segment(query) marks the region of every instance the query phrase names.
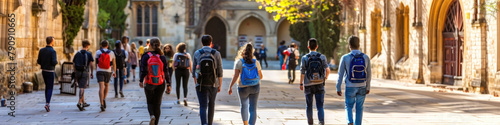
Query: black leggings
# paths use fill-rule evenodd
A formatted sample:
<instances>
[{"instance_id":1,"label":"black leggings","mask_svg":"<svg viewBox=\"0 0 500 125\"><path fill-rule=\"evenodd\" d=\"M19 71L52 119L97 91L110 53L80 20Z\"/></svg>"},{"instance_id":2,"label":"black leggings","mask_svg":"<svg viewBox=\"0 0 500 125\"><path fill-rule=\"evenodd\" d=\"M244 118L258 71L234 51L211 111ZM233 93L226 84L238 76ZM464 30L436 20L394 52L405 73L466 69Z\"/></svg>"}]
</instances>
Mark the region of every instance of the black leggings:
<instances>
[{"instance_id":1,"label":"black leggings","mask_svg":"<svg viewBox=\"0 0 500 125\"><path fill-rule=\"evenodd\" d=\"M147 99L148 113L149 111L150 116L153 115L155 116L155 124L158 125L159 120L160 118L161 110L162 96L165 89L165 84L160 85L155 88L150 90L149 87L153 85L148 85L148 84L144 86L146 86L144 91Z\"/></svg>"},{"instance_id":2,"label":"black leggings","mask_svg":"<svg viewBox=\"0 0 500 125\"><path fill-rule=\"evenodd\" d=\"M262 60L264 60L264 61L266 65L266 68L268 66L267 59L267 57L266 56L262 56L259 61L260 61L260 65L263 66Z\"/></svg>"},{"instance_id":3,"label":"black leggings","mask_svg":"<svg viewBox=\"0 0 500 125\"><path fill-rule=\"evenodd\" d=\"M180 92L181 81L182 79L182 84L184 96L185 99L187 97L188 89L187 87L190 74L189 76L189 70L187 69L175 69L176 88L177 99L181 98L180 97Z\"/></svg>"}]
</instances>

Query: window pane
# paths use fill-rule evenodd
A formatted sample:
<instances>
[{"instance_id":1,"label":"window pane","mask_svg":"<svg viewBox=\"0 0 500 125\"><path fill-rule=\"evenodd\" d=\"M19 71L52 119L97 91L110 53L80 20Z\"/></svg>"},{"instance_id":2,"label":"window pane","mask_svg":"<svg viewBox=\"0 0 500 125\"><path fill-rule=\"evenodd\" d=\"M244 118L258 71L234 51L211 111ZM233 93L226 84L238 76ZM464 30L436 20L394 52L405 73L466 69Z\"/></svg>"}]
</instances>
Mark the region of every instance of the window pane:
<instances>
[{"instance_id":1,"label":"window pane","mask_svg":"<svg viewBox=\"0 0 500 125\"><path fill-rule=\"evenodd\" d=\"M158 34L157 30L158 30L157 26L158 18L157 11L158 11L156 6L153 6L152 9L152 36L158 36Z\"/></svg>"},{"instance_id":2,"label":"window pane","mask_svg":"<svg viewBox=\"0 0 500 125\"><path fill-rule=\"evenodd\" d=\"M151 17L150 12L150 7L148 6L146 6L144 12L145 10L144 17L145 15L144 22L145 20L144 25L145 26L144 31L145 32L144 36L151 36L150 31L150 15Z\"/></svg>"},{"instance_id":3,"label":"window pane","mask_svg":"<svg viewBox=\"0 0 500 125\"><path fill-rule=\"evenodd\" d=\"M136 22L137 26L136 28L137 34L137 36L142 36L142 27L143 29L142 25L143 27L142 22L143 24L142 19L142 8L143 7L139 6L137 8L137 15L136 19L137 23Z\"/></svg>"}]
</instances>

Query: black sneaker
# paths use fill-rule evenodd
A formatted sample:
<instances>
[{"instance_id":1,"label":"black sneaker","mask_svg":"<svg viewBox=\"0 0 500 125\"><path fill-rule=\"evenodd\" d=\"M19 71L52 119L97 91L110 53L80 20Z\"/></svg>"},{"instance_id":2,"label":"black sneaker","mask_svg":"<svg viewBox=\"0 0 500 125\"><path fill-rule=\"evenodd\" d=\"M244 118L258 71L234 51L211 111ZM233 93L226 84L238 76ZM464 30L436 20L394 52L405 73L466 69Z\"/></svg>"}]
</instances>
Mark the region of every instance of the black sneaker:
<instances>
[{"instance_id":1,"label":"black sneaker","mask_svg":"<svg viewBox=\"0 0 500 125\"><path fill-rule=\"evenodd\" d=\"M124 95L122 91L120 91L119 93L123 99Z\"/></svg>"},{"instance_id":2,"label":"black sneaker","mask_svg":"<svg viewBox=\"0 0 500 125\"><path fill-rule=\"evenodd\" d=\"M101 105L100 107L101 111L105 111L105 109L104 105Z\"/></svg>"},{"instance_id":3,"label":"black sneaker","mask_svg":"<svg viewBox=\"0 0 500 125\"><path fill-rule=\"evenodd\" d=\"M84 109L83 105L80 103L78 104L77 105L78 109L81 111L85 110Z\"/></svg>"},{"instance_id":4,"label":"black sneaker","mask_svg":"<svg viewBox=\"0 0 500 125\"><path fill-rule=\"evenodd\" d=\"M184 100L184 106L188 106L187 102L188 101Z\"/></svg>"},{"instance_id":5,"label":"black sneaker","mask_svg":"<svg viewBox=\"0 0 500 125\"><path fill-rule=\"evenodd\" d=\"M106 102L107 101L103 100L103 107L106 108Z\"/></svg>"},{"instance_id":6,"label":"black sneaker","mask_svg":"<svg viewBox=\"0 0 500 125\"><path fill-rule=\"evenodd\" d=\"M151 116L149 125L155 125L155 116Z\"/></svg>"},{"instance_id":7,"label":"black sneaker","mask_svg":"<svg viewBox=\"0 0 500 125\"><path fill-rule=\"evenodd\" d=\"M118 94L115 94L115 98L118 98Z\"/></svg>"},{"instance_id":8,"label":"black sneaker","mask_svg":"<svg viewBox=\"0 0 500 125\"><path fill-rule=\"evenodd\" d=\"M85 103L83 103L83 107L89 107L90 105L91 104Z\"/></svg>"}]
</instances>

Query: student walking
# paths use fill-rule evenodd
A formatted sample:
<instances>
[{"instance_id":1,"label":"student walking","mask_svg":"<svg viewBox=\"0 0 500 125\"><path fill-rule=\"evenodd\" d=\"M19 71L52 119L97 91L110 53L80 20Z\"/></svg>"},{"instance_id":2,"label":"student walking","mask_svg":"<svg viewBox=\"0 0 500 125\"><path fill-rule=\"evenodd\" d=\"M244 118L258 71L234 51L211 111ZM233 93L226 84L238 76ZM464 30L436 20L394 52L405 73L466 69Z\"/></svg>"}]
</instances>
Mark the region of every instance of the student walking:
<instances>
[{"instance_id":1,"label":"student walking","mask_svg":"<svg viewBox=\"0 0 500 125\"><path fill-rule=\"evenodd\" d=\"M200 106L200 117L202 125L212 125L214 115L214 111L215 101L217 93L221 90L222 79L223 73L221 56L219 52L214 49L210 48L212 41L212 37L209 35L202 35L201 40L203 47L194 53L193 64L193 69L192 73L196 86L196 90ZM208 114L206 113L208 108Z\"/></svg>"},{"instance_id":2,"label":"student walking","mask_svg":"<svg viewBox=\"0 0 500 125\"><path fill-rule=\"evenodd\" d=\"M313 125L313 100L316 99L316 106L318 113L319 125L325 125L324 118L324 110L323 106L324 102L325 89L324 86L330 72L327 61L325 56L320 53L316 51L318 47L318 42L315 38L308 39L308 47L310 52L302 57L301 70L300 68L301 73L300 82L300 90L304 91L306 99L306 112L308 123L309 125Z\"/></svg>"},{"instance_id":3,"label":"student walking","mask_svg":"<svg viewBox=\"0 0 500 125\"><path fill-rule=\"evenodd\" d=\"M138 54L139 59L139 61L142 56L144 52L144 48L145 48L143 45L143 41L141 40L138 41L139 46L138 50L139 54L139 56Z\"/></svg>"},{"instance_id":4,"label":"student walking","mask_svg":"<svg viewBox=\"0 0 500 125\"><path fill-rule=\"evenodd\" d=\"M287 48L285 45L286 41L282 40L279 44L281 45L279 46L276 54L277 54L276 56L277 60L279 56L280 64L279 66L281 67L283 65L284 61L285 54L283 53Z\"/></svg>"},{"instance_id":5,"label":"student walking","mask_svg":"<svg viewBox=\"0 0 500 125\"><path fill-rule=\"evenodd\" d=\"M116 78L116 74L112 71L117 71L116 68L116 63L115 56L114 52L108 49L109 45L108 41L105 40L101 42L101 48L97 51L95 56L96 58L97 72L96 74L97 80L99 84L99 97L101 106L100 107L101 111L105 111L106 107L106 102L105 100L107 96L109 89L109 83L111 76L111 75L115 78Z\"/></svg>"},{"instance_id":6,"label":"student walking","mask_svg":"<svg viewBox=\"0 0 500 125\"><path fill-rule=\"evenodd\" d=\"M164 53L166 58L169 63L168 67L169 71L169 76L166 77L169 77L171 80L173 73L174 69L173 68L173 57L175 53L171 44L166 44L165 46L164 44L162 51L163 49L163 53ZM170 94L171 90L171 89L170 85L165 92L166 94Z\"/></svg>"},{"instance_id":7,"label":"student walking","mask_svg":"<svg viewBox=\"0 0 500 125\"><path fill-rule=\"evenodd\" d=\"M267 57L267 47L266 49L265 45L262 44L260 50L259 48L259 52L260 60L259 59L260 64L264 64L262 62L263 59L266 65L266 68L268 68Z\"/></svg>"},{"instance_id":8,"label":"student walking","mask_svg":"<svg viewBox=\"0 0 500 125\"><path fill-rule=\"evenodd\" d=\"M89 72L90 74L90 78L93 79L93 66L92 64L94 60L92 55L88 50L90 46L90 42L86 40L82 40L82 50L78 51L74 56L73 58L75 73L75 77L77 82L80 89L79 96L79 102L78 100L77 106L81 112L82 111L86 109L83 108L91 105L85 103L84 100L84 91L87 86L88 88L88 82ZM90 68L90 73L89 71Z\"/></svg>"},{"instance_id":9,"label":"student walking","mask_svg":"<svg viewBox=\"0 0 500 125\"><path fill-rule=\"evenodd\" d=\"M169 64L161 49L161 45L159 39L153 38L151 41L151 46L152 51L146 52L143 56L141 61L140 76L140 87L145 89L144 90L147 100L148 111L150 116L150 125L158 125L159 119L160 119L161 109L162 96L166 86L170 86L170 81L168 69Z\"/></svg>"},{"instance_id":10,"label":"student walking","mask_svg":"<svg viewBox=\"0 0 500 125\"><path fill-rule=\"evenodd\" d=\"M131 47L129 43L129 37L127 36L122 36L121 40L122 42L122 46L125 51L129 54L133 52L132 51ZM129 79L130 75L131 65L129 61L128 61L129 59L127 55L127 59L125 63L126 63L126 72L124 78L125 76L125 80L124 82L125 84L129 83Z\"/></svg>"},{"instance_id":11,"label":"student walking","mask_svg":"<svg viewBox=\"0 0 500 125\"><path fill-rule=\"evenodd\" d=\"M339 77L336 86L338 96L342 96L341 86L343 81L345 81L345 108L347 115L347 120L349 125L361 125L362 121L363 111L363 106L366 95L370 93L371 71L371 66L369 57L361 52L359 49L360 45L359 42L359 38L355 36L352 36L348 39L349 43L349 47L351 50L351 52L342 56L338 70ZM352 110L355 104L356 111L355 120L353 120L353 115Z\"/></svg>"},{"instance_id":12,"label":"student walking","mask_svg":"<svg viewBox=\"0 0 500 125\"><path fill-rule=\"evenodd\" d=\"M135 43L131 43L131 52L129 53L129 57L128 62L131 66L131 71L133 75L132 76L132 81L135 82L136 74L135 72L138 64L138 52L136 46L136 44Z\"/></svg>"},{"instance_id":13,"label":"student walking","mask_svg":"<svg viewBox=\"0 0 500 125\"><path fill-rule=\"evenodd\" d=\"M54 37L50 36L46 37L46 42L47 46L41 49L40 49L38 57L37 62L41 67L42 71L42 76L44 80L45 86L45 95L46 103L44 107L47 112L50 112L50 102L52 94L54 82L55 72L55 66L58 64L57 59L56 51L54 50L52 46L54 45Z\"/></svg>"},{"instance_id":14,"label":"student walking","mask_svg":"<svg viewBox=\"0 0 500 125\"><path fill-rule=\"evenodd\" d=\"M187 98L188 88L187 88L190 72L192 67L191 66L191 55L185 51L187 47L185 43L179 43L176 48L177 52L174 56L173 59L174 65L173 67L175 71L176 87L177 100L177 104L180 104L179 100L180 98L180 92L181 82L182 84L183 91L184 97L184 106L188 106L187 102Z\"/></svg>"},{"instance_id":15,"label":"student walking","mask_svg":"<svg viewBox=\"0 0 500 125\"><path fill-rule=\"evenodd\" d=\"M260 85L262 77L263 78L261 70L261 66L259 62L253 58L252 53L255 50L251 44L247 44L241 48L238 53L238 57L236 58L236 62L234 66L234 75L230 84L228 94L231 95L232 93L232 87L238 79L238 93L240 101L241 109L241 114L243 121L244 125L255 125L257 117L257 105L260 89ZM250 118L248 117L250 113Z\"/></svg>"},{"instance_id":16,"label":"student walking","mask_svg":"<svg viewBox=\"0 0 500 125\"><path fill-rule=\"evenodd\" d=\"M298 50L294 47L296 47L295 43L292 43L287 50L289 54L285 56L284 60L285 59L287 61L286 64L288 68L288 72L289 84L293 84L294 80L295 80L296 68L298 64L299 54L300 54Z\"/></svg>"},{"instance_id":17,"label":"student walking","mask_svg":"<svg viewBox=\"0 0 500 125\"><path fill-rule=\"evenodd\" d=\"M115 53L116 69L117 77L114 78L114 84L115 94L115 98L118 98L118 93L120 94L122 98L124 97L123 90L122 92L124 81L124 79L127 72L125 71L126 69L126 65L125 60L127 60L128 56L128 52L123 49L122 48L121 41L119 40L118 39L115 43L115 50L113 50L114 55ZM119 87L119 91L117 87L119 83L120 89Z\"/></svg>"}]
</instances>

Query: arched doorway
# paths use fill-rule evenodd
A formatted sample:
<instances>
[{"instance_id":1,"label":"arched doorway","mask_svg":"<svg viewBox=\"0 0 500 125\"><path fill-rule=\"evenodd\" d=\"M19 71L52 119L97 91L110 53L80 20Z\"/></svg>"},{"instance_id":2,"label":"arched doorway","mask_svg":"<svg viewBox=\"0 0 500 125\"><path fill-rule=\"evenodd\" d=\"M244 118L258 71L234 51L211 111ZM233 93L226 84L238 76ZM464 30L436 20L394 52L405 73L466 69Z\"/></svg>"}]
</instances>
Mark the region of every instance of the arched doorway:
<instances>
[{"instance_id":1,"label":"arched doorway","mask_svg":"<svg viewBox=\"0 0 500 125\"><path fill-rule=\"evenodd\" d=\"M262 22L262 21L255 17L252 16L245 19L239 24L238 33L239 38L246 37L246 40L240 40L240 42L252 42L255 46L256 44L255 48L260 47L259 44L263 44L266 45L265 40L266 36L266 30L264 25Z\"/></svg>"},{"instance_id":2,"label":"arched doorway","mask_svg":"<svg viewBox=\"0 0 500 125\"><path fill-rule=\"evenodd\" d=\"M442 32L443 44L443 63L444 61L443 70L443 83L446 84L452 85L459 80L461 80L462 72L462 60L464 35L463 34L463 20L461 6L458 0L454 0L450 5L447 12L446 16L446 20L444 24L444 28Z\"/></svg>"},{"instance_id":3,"label":"arched doorway","mask_svg":"<svg viewBox=\"0 0 500 125\"><path fill-rule=\"evenodd\" d=\"M279 42L283 40L284 40L288 43L291 43L292 41L292 39L290 35L290 31L289 29L290 25L291 25L289 21L285 19L286 20L284 20L279 24L277 34L277 44L276 49L279 45Z\"/></svg>"},{"instance_id":4,"label":"arched doorway","mask_svg":"<svg viewBox=\"0 0 500 125\"><path fill-rule=\"evenodd\" d=\"M218 17L212 17L207 23L205 26L205 34L211 35L213 39L213 43L214 47L217 47L218 51L221 53L221 57L224 58L226 57L226 41L227 43L226 36L226 27L223 21Z\"/></svg>"}]
</instances>

